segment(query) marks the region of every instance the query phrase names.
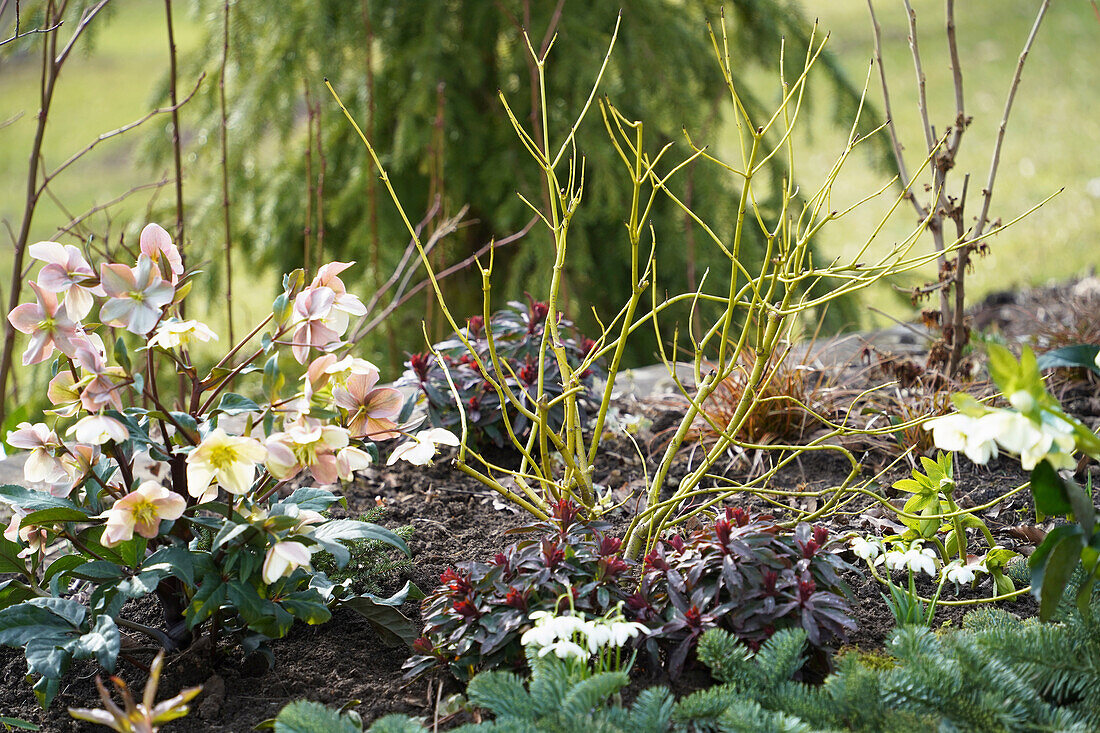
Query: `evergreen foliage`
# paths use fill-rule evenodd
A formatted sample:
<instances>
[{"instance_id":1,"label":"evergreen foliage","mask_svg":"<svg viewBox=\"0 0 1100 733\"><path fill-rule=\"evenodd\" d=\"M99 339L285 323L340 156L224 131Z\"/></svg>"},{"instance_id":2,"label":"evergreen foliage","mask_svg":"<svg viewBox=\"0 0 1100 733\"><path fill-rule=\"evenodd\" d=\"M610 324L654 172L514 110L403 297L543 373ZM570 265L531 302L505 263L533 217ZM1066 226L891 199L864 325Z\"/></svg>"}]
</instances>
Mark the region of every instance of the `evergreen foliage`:
<instances>
[{"instance_id":1,"label":"evergreen foliage","mask_svg":"<svg viewBox=\"0 0 1100 733\"><path fill-rule=\"evenodd\" d=\"M682 155L684 128L700 146L720 141L727 94L703 21L717 9L702 0L633 0L623 3L575 3L556 14L556 3L468 0L426 3L328 0L301 4L238 0L232 4L227 80L230 103L230 183L234 237L249 258L287 269L302 266L308 205L316 240L319 199L323 198L324 257L366 261L372 270L357 292L370 291L392 270L409 238L383 195L371 195L374 172L362 146L321 84L327 76L378 146L395 187L412 216L430 209L434 195L442 196L442 217L469 203L471 224L452 237L440 259L455 262L491 239L519 231L532 216L515 191L538 203L545 199L537 168L527 161L496 95L501 90L523 124L532 124L532 69L521 29L527 28L537 51L549 27L558 33L548 64L547 117L552 139L567 131L586 98L607 48L618 8L623 5L623 26L600 91L631 118L644 120L656 144L675 140ZM630 286L622 227L629 210L629 191L598 114L577 131L577 148L586 158L583 207L570 228L569 311L591 331L590 305L606 320L628 297ZM738 60L733 71L747 109L761 117L780 93L777 85L754 94L747 80L754 66L775 67L785 40L785 57L795 78L809 38L810 24L790 0L734 0L724 10ZM687 244L684 212L662 195L653 216L661 292L693 290L706 267L729 268L716 248ZM496 303L545 290L555 253L543 230L538 230L498 254ZM701 164L669 184L722 236L733 228L737 192L718 166ZM210 173L210 181L194 179L188 189L213 193L191 210L195 243L222 241L219 146L199 144L188 174ZM207 19L205 40L182 67L181 79L205 70L211 80L221 74L223 3L201 0L195 4ZM198 142L218 140L221 117L216 84L206 84L183 121ZM826 55L822 65L832 85L837 119L849 125L859 96L834 59ZM443 285L458 317L480 312L480 284L457 276ZM163 137L152 147L154 161L169 158L168 139ZM652 346L641 345L631 358L652 360ZM420 320L424 311L410 306L405 319ZM323 164L323 197L316 195ZM219 262L211 252L209 270Z\"/></svg>"},{"instance_id":2,"label":"evergreen foliage","mask_svg":"<svg viewBox=\"0 0 1100 733\"><path fill-rule=\"evenodd\" d=\"M969 613L961 629L937 634L919 627L898 630L886 649L895 658L892 666L868 661L859 652L840 656L835 672L819 686L794 681L804 662L807 638L801 629L779 631L754 653L732 634L717 628L700 639L698 655L721 684L696 692L673 704L668 691L654 687L640 694L631 708L624 708L612 695L626 684L626 675L596 675L583 682L575 671L555 658L533 659L530 685L512 673L490 672L474 677L469 688L470 702L497 715L495 721L465 726L457 730L527 731L624 730L640 733L675 730L696 733L716 731L874 731L929 730L958 731L1091 731L1100 729L1100 621L1071 614L1055 625L1020 619L1000 609L988 608ZM404 716L389 716L374 723L371 733L412 733L424 729Z\"/></svg>"},{"instance_id":3,"label":"evergreen foliage","mask_svg":"<svg viewBox=\"0 0 1100 733\"><path fill-rule=\"evenodd\" d=\"M366 539L345 543L351 558L344 567L339 567L334 557L326 552L319 552L314 555L312 563L315 568L324 572L335 582L350 581L351 588L357 593L384 594L380 583L412 568L412 560L394 553L391 546L377 540ZM374 507L358 519L365 522L378 523L384 519L385 511L384 507ZM411 524L390 530L396 535L407 542L413 535L414 529Z\"/></svg>"}]
</instances>

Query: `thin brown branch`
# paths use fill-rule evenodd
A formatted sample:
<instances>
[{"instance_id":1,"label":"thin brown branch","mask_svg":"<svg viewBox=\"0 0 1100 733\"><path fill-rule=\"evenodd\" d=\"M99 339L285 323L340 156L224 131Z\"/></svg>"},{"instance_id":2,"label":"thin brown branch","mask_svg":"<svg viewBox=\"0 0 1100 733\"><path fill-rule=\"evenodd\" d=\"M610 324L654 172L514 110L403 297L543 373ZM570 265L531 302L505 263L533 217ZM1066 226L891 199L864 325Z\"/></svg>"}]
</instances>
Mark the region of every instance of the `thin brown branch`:
<instances>
[{"instance_id":1,"label":"thin brown branch","mask_svg":"<svg viewBox=\"0 0 1100 733\"><path fill-rule=\"evenodd\" d=\"M19 29L19 21L20 15L18 3L16 4L16 29L13 36L0 41L1 46L32 35L49 33L58 29L63 25L64 20L58 20L52 27L43 27L21 32ZM6 1L0 9L0 15L7 4Z\"/></svg>"},{"instance_id":2,"label":"thin brown branch","mask_svg":"<svg viewBox=\"0 0 1100 733\"><path fill-rule=\"evenodd\" d=\"M982 191L982 207L976 223L972 238L979 238L984 231L991 203L993 189L998 170L1000 157L1010 114L1021 79L1025 63L1044 17L1050 5L1050 0L1044 0L1039 9L1035 20L1020 55L1009 89L995 144L989 173L985 187Z\"/></svg>"},{"instance_id":3,"label":"thin brown branch","mask_svg":"<svg viewBox=\"0 0 1100 733\"><path fill-rule=\"evenodd\" d=\"M500 240L492 241L484 245L473 254L461 261L450 266L435 275L437 281L445 278L468 267L491 249L496 249L517 241L527 234L539 219L539 217L533 217L522 230ZM383 312L373 319L364 329L363 336L367 333L392 312L429 285L430 279L424 279L411 288L400 299L390 303Z\"/></svg>"},{"instance_id":4,"label":"thin brown branch","mask_svg":"<svg viewBox=\"0 0 1100 733\"><path fill-rule=\"evenodd\" d=\"M174 35L171 0L165 0L166 23L169 47L170 70L169 85L173 131L173 150L175 171L176 215L175 242L184 265L186 265L186 249L184 239L185 233L181 134L179 120L179 104L177 96L177 52ZM183 316L184 303L179 306Z\"/></svg>"},{"instance_id":5,"label":"thin brown branch","mask_svg":"<svg viewBox=\"0 0 1100 733\"><path fill-rule=\"evenodd\" d=\"M107 209L120 203L135 194L148 189L159 189L173 182L171 178L166 177L158 181L140 185L133 187L124 193L103 204L94 206L80 215L71 219L68 223L56 230L55 237L69 233L84 221L99 212ZM83 241L83 237L78 237Z\"/></svg>"},{"instance_id":6,"label":"thin brown branch","mask_svg":"<svg viewBox=\"0 0 1100 733\"><path fill-rule=\"evenodd\" d=\"M875 62L878 68L881 86L883 94L884 108L887 120L887 126L899 174L899 183L903 191L909 191L906 196L913 206L920 220L927 218L927 211L918 201L915 196L910 190L910 179L904 157L903 149L898 134L891 107L889 88L882 56L881 27L878 22L874 11L873 0L867 0L872 25L874 42Z\"/></svg>"},{"instance_id":7,"label":"thin brown branch","mask_svg":"<svg viewBox=\"0 0 1100 733\"><path fill-rule=\"evenodd\" d=\"M101 0L96 5L84 11L78 24L68 42L61 52L53 58L53 63L56 68L62 66L74 47L76 42L96 15L107 5L110 0ZM60 20L61 10L57 15L60 24Z\"/></svg>"},{"instance_id":8,"label":"thin brown branch","mask_svg":"<svg viewBox=\"0 0 1100 733\"><path fill-rule=\"evenodd\" d=\"M45 189L48 184L61 173L101 143L130 131L143 124L159 114L174 113L183 105L190 101L194 97L205 78L205 71L199 77L193 89L183 100L166 107L154 109L138 119L109 132L101 134L85 147L74 154L69 158L43 177L43 181L40 187L40 191Z\"/></svg>"},{"instance_id":9,"label":"thin brown branch","mask_svg":"<svg viewBox=\"0 0 1100 733\"><path fill-rule=\"evenodd\" d=\"M926 76L923 71L917 35L916 14L909 0L903 0L907 15L909 34L908 39L913 59L918 89L918 108L925 136L927 149L931 153L935 147L936 139L931 127L927 103L926 84Z\"/></svg>"}]
</instances>

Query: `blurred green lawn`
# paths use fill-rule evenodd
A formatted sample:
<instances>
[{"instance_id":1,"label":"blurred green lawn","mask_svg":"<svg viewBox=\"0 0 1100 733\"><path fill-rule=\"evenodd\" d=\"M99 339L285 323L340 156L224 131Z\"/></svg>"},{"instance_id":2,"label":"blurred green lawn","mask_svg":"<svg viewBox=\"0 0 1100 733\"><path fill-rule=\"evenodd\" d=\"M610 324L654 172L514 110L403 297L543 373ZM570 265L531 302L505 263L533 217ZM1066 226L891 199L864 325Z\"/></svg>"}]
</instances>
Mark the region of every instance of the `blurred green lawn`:
<instances>
[{"instance_id":1,"label":"blurred green lawn","mask_svg":"<svg viewBox=\"0 0 1100 733\"><path fill-rule=\"evenodd\" d=\"M1008 220L1064 186L1064 192L1026 220L992 240L993 255L980 263L971 281L973 295L1081 274L1100 260L1095 238L1100 226L1100 165L1096 164L1100 130L1093 76L1100 65L1100 26L1088 2L1053 3L1027 66L1008 132L992 213ZM91 52L77 52L62 73L46 139L45 160L54 166L98 136L148 112L152 92L167 66L167 43L162 6L143 0L118 0ZM975 119L963 142L958 169L971 172L971 215L988 170L990 152L1016 58L1033 19L1035 0L958 3L958 33L965 75L967 110ZM38 98L36 55L13 57L7 48L0 63L0 123L22 112L22 117L0 131L0 218L17 229L23 205L27 159ZM166 116L131 135L104 143L57 180L52 190L72 215L171 172L149 170L134 160L140 134L167 134ZM915 86L901 3L880 1L876 6L884 29L885 54L896 117L915 168L923 143L915 107ZM830 45L857 83L862 83L873 48L864 0L806 0L806 11L832 33ZM915 0L933 120L941 127L953 117L953 101L943 28L943 3L939 0ZM803 178L808 184L820 179L842 147L843 135L826 122L828 99L819 99L810 135L800 140ZM823 250L830 256L855 251L882 208L872 204L824 233ZM879 185L886 176L857 156L837 183L833 208L841 208ZM150 196L141 193L115 210L115 219L132 237L140 226ZM54 237L56 227L71 217L47 199L35 218L34 239ZM181 53L197 46L202 19L189 16L180 3L176 15L177 43ZM884 288L869 295L869 302L902 318L909 315L908 307ZM902 238L915 219L907 208L882 235L883 246ZM257 293L257 272L241 272L241 288ZM0 274L10 270L10 245L0 246ZM881 90L873 77L870 98L878 102ZM263 285L276 282L272 275L262 274ZM266 304L266 298L252 299L253 306ZM192 80L182 79L179 86L189 89ZM170 201L171 190L159 195Z\"/></svg>"},{"instance_id":2,"label":"blurred green lawn","mask_svg":"<svg viewBox=\"0 0 1100 733\"><path fill-rule=\"evenodd\" d=\"M989 241L993 254L978 263L967 291L972 301L990 292L1066 279L1100 264L1100 162L1100 100L1096 93L1095 69L1100 68L1100 22L1088 2L1052 3L1026 64L1010 120L990 215L1008 221L1060 189L1064 191L1034 214ZM964 172L971 172L967 211L968 219L978 215L979 195L987 180L991 153L1012 75L1039 3L1034 0L969 1L956 3L958 42L963 72L966 110L974 119L963 140L951 190L957 196ZM924 140L916 105L916 80L907 39L906 17L902 3L878 1L874 6L883 31L884 61L891 89L891 102L911 171L921 163ZM941 131L954 117L954 98L944 28L943 0L914 0L932 123ZM823 28L832 32L829 44L856 83L862 85L874 47L865 0L804 2L809 17L818 16ZM812 140L802 140L802 152L813 150L803 164L809 181L820 181L843 146L842 135L825 125L823 113L814 120ZM870 206L826 232L823 249L831 254L855 253L883 207ZM861 157L853 160L834 189L834 210L858 200L884 178ZM917 221L909 204L882 235L884 246L900 240ZM868 294L868 303L902 317L909 308L884 288ZM875 69L869 96L881 110L881 86ZM912 282L934 278L933 270ZM869 313L873 325L886 320Z\"/></svg>"}]
</instances>

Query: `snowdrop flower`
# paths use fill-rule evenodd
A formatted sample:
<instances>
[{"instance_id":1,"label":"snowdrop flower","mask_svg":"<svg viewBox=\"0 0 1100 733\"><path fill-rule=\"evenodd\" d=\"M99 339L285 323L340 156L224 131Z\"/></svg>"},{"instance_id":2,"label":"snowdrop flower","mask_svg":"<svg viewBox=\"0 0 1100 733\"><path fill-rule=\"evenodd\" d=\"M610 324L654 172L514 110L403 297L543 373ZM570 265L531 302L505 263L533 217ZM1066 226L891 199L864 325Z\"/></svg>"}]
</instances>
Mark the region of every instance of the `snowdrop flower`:
<instances>
[{"instance_id":1,"label":"snowdrop flower","mask_svg":"<svg viewBox=\"0 0 1100 733\"><path fill-rule=\"evenodd\" d=\"M571 640L575 633L584 629L586 622L581 618L570 614L558 616L546 611L536 611L529 614L529 619L535 621L535 626L524 633L521 637L521 644L525 646L530 645L545 647L558 640Z\"/></svg>"},{"instance_id":2,"label":"snowdrop flower","mask_svg":"<svg viewBox=\"0 0 1100 733\"><path fill-rule=\"evenodd\" d=\"M311 550L299 542L289 541L281 541L275 543L268 549L262 569L262 578L265 584L271 585L281 578L291 574L297 567L310 567Z\"/></svg>"},{"instance_id":3,"label":"snowdrop flower","mask_svg":"<svg viewBox=\"0 0 1100 733\"><path fill-rule=\"evenodd\" d=\"M853 537L849 544L850 548L856 556L866 561L871 561L878 557L882 551L880 544L873 538L869 539L861 537Z\"/></svg>"},{"instance_id":4,"label":"snowdrop flower","mask_svg":"<svg viewBox=\"0 0 1100 733\"><path fill-rule=\"evenodd\" d=\"M152 259L144 254L139 256L137 266L133 268L120 264L102 264L100 268L101 284L108 298L100 310L100 320L107 325L123 327L137 335L144 335L151 331L161 317L161 309L172 302L175 290L173 286L161 278Z\"/></svg>"},{"instance_id":5,"label":"snowdrop flower","mask_svg":"<svg viewBox=\"0 0 1100 733\"><path fill-rule=\"evenodd\" d=\"M538 653L538 657L543 657L552 652L560 659L573 658L583 661L587 661L589 654L586 650L576 643L568 640L559 640L541 648Z\"/></svg>"},{"instance_id":6,"label":"snowdrop flower","mask_svg":"<svg viewBox=\"0 0 1100 733\"><path fill-rule=\"evenodd\" d=\"M196 320L185 320L171 319L162 323L149 341L149 346L159 346L166 349L170 349L188 345L196 341L201 342L217 341L218 337L210 327Z\"/></svg>"},{"instance_id":7,"label":"snowdrop flower","mask_svg":"<svg viewBox=\"0 0 1100 733\"><path fill-rule=\"evenodd\" d=\"M444 428L436 428L423 431L419 431L413 439L396 447L387 460L387 465L392 465L401 459L405 460L415 465L426 465L430 463L437 450L438 445L458 446L461 442L454 434Z\"/></svg>"},{"instance_id":8,"label":"snowdrop flower","mask_svg":"<svg viewBox=\"0 0 1100 733\"><path fill-rule=\"evenodd\" d=\"M7 443L13 447L30 451L24 466L24 476L27 481L33 483L57 483L66 478L67 474L60 458L53 453L62 446L55 432L44 423L32 424L23 421L17 426L17 430L8 432Z\"/></svg>"},{"instance_id":9,"label":"snowdrop flower","mask_svg":"<svg viewBox=\"0 0 1100 733\"><path fill-rule=\"evenodd\" d=\"M912 572L918 573L923 572L932 577L936 576L936 570L937 554L935 550L931 548L921 548L919 544L915 543L904 554L904 565Z\"/></svg>"},{"instance_id":10,"label":"snowdrop flower","mask_svg":"<svg viewBox=\"0 0 1100 733\"><path fill-rule=\"evenodd\" d=\"M906 556L906 551L897 549L884 553L883 560L888 569L894 571L907 567Z\"/></svg>"},{"instance_id":11,"label":"snowdrop flower","mask_svg":"<svg viewBox=\"0 0 1100 733\"><path fill-rule=\"evenodd\" d=\"M71 357L75 353L77 344L83 335L77 324L68 313L66 305L58 303L57 295L44 289L34 282L29 282L29 287L35 292L37 303L25 303L18 306L9 313L8 320L15 329L31 337L22 358L22 364L26 366L44 361L50 357L55 349Z\"/></svg>"},{"instance_id":12,"label":"snowdrop flower","mask_svg":"<svg viewBox=\"0 0 1100 733\"><path fill-rule=\"evenodd\" d=\"M37 284L44 290L54 293L63 294L64 303L70 317L78 321L87 316L93 306L93 294L103 295L102 291L95 283L97 277L95 272L84 258L78 248L72 245L64 245L54 242L38 242L28 247L28 254L33 258L46 263L38 275Z\"/></svg>"},{"instance_id":13,"label":"snowdrop flower","mask_svg":"<svg viewBox=\"0 0 1100 733\"><path fill-rule=\"evenodd\" d=\"M102 537L102 543L109 548L131 539L135 531L141 536L149 539L157 536L161 520L175 520L181 516L186 508L186 499L153 481L145 481L135 490L115 502L112 508L97 517L107 519L106 527Z\"/></svg>"},{"instance_id":14,"label":"snowdrop flower","mask_svg":"<svg viewBox=\"0 0 1100 733\"><path fill-rule=\"evenodd\" d=\"M934 444L942 450L964 453L972 462L983 465L993 458L997 456L996 434L989 424L983 422L984 418L976 418L957 413L930 420L924 424L924 429L932 432Z\"/></svg>"},{"instance_id":15,"label":"snowdrop flower","mask_svg":"<svg viewBox=\"0 0 1100 733\"><path fill-rule=\"evenodd\" d=\"M625 645L628 640L640 634L648 634L648 629L645 625L638 622L628 622L624 620L616 620L607 625L609 636L608 642L610 646L619 647Z\"/></svg>"},{"instance_id":16,"label":"snowdrop flower","mask_svg":"<svg viewBox=\"0 0 1100 733\"><path fill-rule=\"evenodd\" d=\"M67 435L75 435L76 439L80 442L92 445L102 445L110 441L121 443L125 442L129 436L127 429L120 421L102 414L85 416L66 432Z\"/></svg>"},{"instance_id":17,"label":"snowdrop flower","mask_svg":"<svg viewBox=\"0 0 1100 733\"><path fill-rule=\"evenodd\" d=\"M187 468L188 493L202 502L209 501L216 497L218 485L224 488L232 495L243 495L251 489L255 473L255 466L265 460L267 454L261 442L251 438L231 436L219 427L210 432L195 449L189 453L186 460Z\"/></svg>"},{"instance_id":18,"label":"snowdrop flower","mask_svg":"<svg viewBox=\"0 0 1100 733\"><path fill-rule=\"evenodd\" d=\"M958 584L963 584L972 582L978 574L986 571L984 566L980 564L966 565L957 560L943 567L943 572L944 580Z\"/></svg>"},{"instance_id":19,"label":"snowdrop flower","mask_svg":"<svg viewBox=\"0 0 1100 733\"><path fill-rule=\"evenodd\" d=\"M178 283L178 277L184 273L182 258L178 249L172 241L170 234L162 227L154 222L145 226L140 234L139 241L140 252L160 266L162 258L168 268L172 284Z\"/></svg>"}]
</instances>

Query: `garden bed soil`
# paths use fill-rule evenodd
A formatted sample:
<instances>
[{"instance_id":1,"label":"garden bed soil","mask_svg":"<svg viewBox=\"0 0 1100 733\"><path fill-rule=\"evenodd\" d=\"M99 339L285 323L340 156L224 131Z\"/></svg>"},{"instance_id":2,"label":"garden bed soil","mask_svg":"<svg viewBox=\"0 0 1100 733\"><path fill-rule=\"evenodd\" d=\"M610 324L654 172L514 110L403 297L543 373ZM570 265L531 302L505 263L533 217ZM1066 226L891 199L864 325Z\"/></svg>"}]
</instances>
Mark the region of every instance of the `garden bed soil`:
<instances>
[{"instance_id":1,"label":"garden bed soil","mask_svg":"<svg viewBox=\"0 0 1100 733\"><path fill-rule=\"evenodd\" d=\"M244 659L239 649L192 650L168 660L158 698L164 699L193 684L205 686L188 717L167 726L170 731L245 731L276 714L287 703L303 697L334 706L352 705L366 722L392 712L431 717L439 700L461 688L451 680L402 678L402 666L409 654L407 648L389 648L362 618L349 611L339 611L329 623L314 627L298 624L286 638L273 642L275 665L270 669L256 657ZM443 570L463 560L486 560L512 540L504 532L521 525L526 518L497 502L491 492L442 460L429 469L382 467L371 469L345 490L349 515L357 515L380 504L386 508L384 526L413 525L415 532L409 543L414 553L412 568L385 579L386 590L397 590L407 579L426 591L434 589ZM27 681L22 650L0 648L0 714L34 721L48 731L92 730L92 726L69 719L66 707L98 707L93 681L98 669L91 663L74 664L50 710L41 711ZM876 581L860 573L849 573L858 628L847 647L880 652L894 626ZM1030 496L1025 490L993 508L979 512L1001 545L1029 554L1050 524L1036 528ZM1021 485L1027 477L1011 459L976 467L960 457L956 472L961 507L979 506ZM809 453L777 475L771 485L795 491L825 489L842 484L850 465L833 453ZM641 463L633 443L618 437L608 443L595 477L618 501L636 495L641 487ZM835 532L890 533L890 513L863 496L826 524ZM642 414L652 422L637 438L652 463L659 455L661 428L674 419L679 407L667 398L624 403L623 409ZM990 306L1002 314L1022 303L1055 313L1062 289L1011 297L1005 296ZM1067 405L1094 427L1100 412L1095 389L1086 383ZM673 688L681 693L710 683L705 671L689 669ZM936 613L936 626L958 626L967 608L941 606ZM123 660L116 673L139 691L146 673ZM1005 607L1022 617L1036 615L1036 605L1029 595ZM878 479L882 488L907 474L908 466L898 465ZM888 462L882 456L864 455L866 479ZM688 470L692 456L686 449L671 474L670 484ZM759 498L747 497L741 505L753 512L775 511ZM154 616L156 610L149 604L128 610L137 618ZM402 610L419 625L419 604L410 601ZM751 461L730 465L729 477L735 480ZM1005 331L1015 331L1019 313L1007 319ZM637 686L669 682L659 678L642 678ZM989 594L988 581L969 597ZM622 527L626 510L610 519ZM933 589L926 580L920 587L926 595ZM984 321L997 327L996 313ZM883 488L893 501L899 494ZM152 654L136 654L146 662Z\"/></svg>"}]
</instances>

